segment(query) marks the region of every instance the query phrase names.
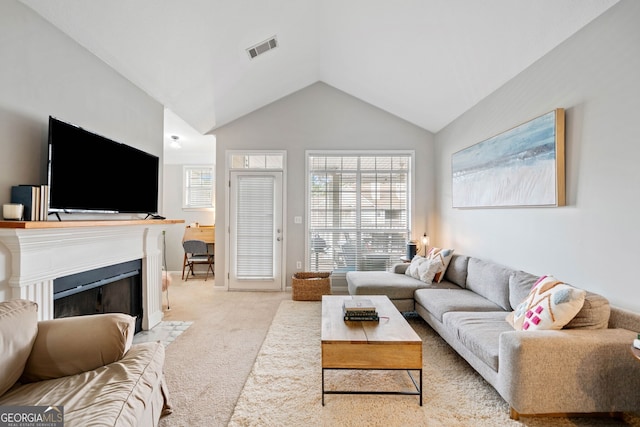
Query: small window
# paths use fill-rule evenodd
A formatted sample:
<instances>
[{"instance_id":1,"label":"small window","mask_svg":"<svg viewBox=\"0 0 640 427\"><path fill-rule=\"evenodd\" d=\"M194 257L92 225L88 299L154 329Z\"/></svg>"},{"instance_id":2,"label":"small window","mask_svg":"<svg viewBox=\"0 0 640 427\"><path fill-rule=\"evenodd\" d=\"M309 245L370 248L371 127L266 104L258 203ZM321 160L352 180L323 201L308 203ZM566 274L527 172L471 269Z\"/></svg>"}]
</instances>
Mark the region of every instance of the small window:
<instances>
[{"instance_id":1,"label":"small window","mask_svg":"<svg viewBox=\"0 0 640 427\"><path fill-rule=\"evenodd\" d=\"M183 209L214 208L214 171L213 167L207 166L184 166Z\"/></svg>"},{"instance_id":2,"label":"small window","mask_svg":"<svg viewBox=\"0 0 640 427\"><path fill-rule=\"evenodd\" d=\"M273 153L241 153L231 154L230 159L230 169L265 169L282 170L284 166L284 154L275 152Z\"/></svg>"}]
</instances>

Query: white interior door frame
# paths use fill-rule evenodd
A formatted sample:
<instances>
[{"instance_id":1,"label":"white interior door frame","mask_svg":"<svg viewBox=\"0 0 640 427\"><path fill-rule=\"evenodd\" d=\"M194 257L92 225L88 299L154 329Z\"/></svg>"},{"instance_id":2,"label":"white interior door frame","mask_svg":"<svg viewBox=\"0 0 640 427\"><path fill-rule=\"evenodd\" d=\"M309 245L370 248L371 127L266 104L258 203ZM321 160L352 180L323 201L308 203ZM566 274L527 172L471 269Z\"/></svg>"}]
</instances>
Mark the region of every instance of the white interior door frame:
<instances>
[{"instance_id":1,"label":"white interior door frame","mask_svg":"<svg viewBox=\"0 0 640 427\"><path fill-rule=\"evenodd\" d=\"M238 150L227 150L225 174L228 182L225 194L226 207L225 212L226 221L225 260L224 289L229 290L253 290L284 291L286 287L286 279L285 275L286 267L286 233L285 224L287 202L286 197L286 151ZM244 253L237 254L238 239L237 220L234 209L238 202L235 191L239 191L237 186L239 176L246 182L253 180L260 183L260 178L273 179L274 189L273 253L274 259L273 274L272 278L267 274L261 278L259 273L256 277L241 277L247 260ZM267 162L263 165L254 166L253 160L262 156L281 159L281 167L274 168ZM241 156L251 157L252 161L238 167L237 159ZM265 180L259 185L268 185Z\"/></svg>"}]
</instances>

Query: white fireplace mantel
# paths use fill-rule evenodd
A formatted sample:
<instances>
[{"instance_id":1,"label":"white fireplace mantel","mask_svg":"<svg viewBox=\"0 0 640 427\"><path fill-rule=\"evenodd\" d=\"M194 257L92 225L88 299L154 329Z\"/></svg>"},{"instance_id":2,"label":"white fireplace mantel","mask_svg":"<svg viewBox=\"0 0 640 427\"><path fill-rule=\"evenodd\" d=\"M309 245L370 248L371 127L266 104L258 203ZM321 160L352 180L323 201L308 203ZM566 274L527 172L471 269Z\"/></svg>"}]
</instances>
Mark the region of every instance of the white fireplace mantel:
<instances>
[{"instance_id":1,"label":"white fireplace mantel","mask_svg":"<svg viewBox=\"0 0 640 427\"><path fill-rule=\"evenodd\" d=\"M112 221L86 221L0 222L0 242L7 247L11 255L9 280L10 299L20 298L35 301L38 305L39 320L53 319L53 279L65 276L136 259L142 259L142 283L143 313L142 328L148 330L160 322L163 316L162 305L162 233L168 225L185 222L181 220L116 220Z\"/></svg>"}]
</instances>

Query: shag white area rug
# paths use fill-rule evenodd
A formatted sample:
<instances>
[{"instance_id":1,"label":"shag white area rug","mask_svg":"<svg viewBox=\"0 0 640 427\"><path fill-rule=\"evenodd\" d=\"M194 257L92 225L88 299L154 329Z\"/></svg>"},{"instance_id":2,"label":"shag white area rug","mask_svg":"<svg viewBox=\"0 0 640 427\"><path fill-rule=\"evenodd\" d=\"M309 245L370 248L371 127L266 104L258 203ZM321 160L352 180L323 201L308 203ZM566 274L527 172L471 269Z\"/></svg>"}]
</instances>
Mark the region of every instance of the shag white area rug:
<instances>
[{"instance_id":1,"label":"shag white area rug","mask_svg":"<svg viewBox=\"0 0 640 427\"><path fill-rule=\"evenodd\" d=\"M518 421L510 420L508 406L491 386L486 382L419 317L410 318L409 322L423 340L423 407L416 396L392 395L325 395L325 406L322 406L322 387L320 334L321 330L321 302L283 301L279 308L236 405L228 426L481 426L614 426L625 425L640 426L640 418L626 415L624 420L598 417L524 417ZM325 375L326 390L411 390L413 386L405 371L340 371L328 371Z\"/></svg>"}]
</instances>

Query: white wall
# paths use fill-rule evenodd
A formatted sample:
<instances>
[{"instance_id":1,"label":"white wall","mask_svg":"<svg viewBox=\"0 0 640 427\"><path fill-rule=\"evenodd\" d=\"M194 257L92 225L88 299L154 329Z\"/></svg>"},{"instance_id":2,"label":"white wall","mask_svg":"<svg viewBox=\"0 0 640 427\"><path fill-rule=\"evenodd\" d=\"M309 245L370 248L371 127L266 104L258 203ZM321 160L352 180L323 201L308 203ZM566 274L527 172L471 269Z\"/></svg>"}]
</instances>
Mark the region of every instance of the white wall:
<instances>
[{"instance_id":1,"label":"white wall","mask_svg":"<svg viewBox=\"0 0 640 427\"><path fill-rule=\"evenodd\" d=\"M48 116L52 115L153 154L162 159L163 137L163 107L100 60L18 1L2 0L0 6L0 203L9 203L11 185L46 182L45 174ZM10 260L7 248L0 244L0 300L5 300L9 275ZM92 159L79 159L86 162Z\"/></svg>"},{"instance_id":2,"label":"white wall","mask_svg":"<svg viewBox=\"0 0 640 427\"><path fill-rule=\"evenodd\" d=\"M165 107L164 114L164 145L163 196L164 204L161 211L166 218L185 220L184 224L168 228L165 235L166 255L166 266L168 271L182 271L184 254L182 243L184 232L184 226L196 222L203 225L215 225L215 212L213 208L207 209L182 209L184 180L183 171L184 165L197 165L215 168L215 137L211 135L202 135L169 109ZM178 135L181 148L177 149L171 147L172 135Z\"/></svg>"},{"instance_id":3,"label":"white wall","mask_svg":"<svg viewBox=\"0 0 640 427\"><path fill-rule=\"evenodd\" d=\"M165 234L166 252L166 265L168 271L182 271L184 251L182 247L182 240L184 233L184 227L194 222L204 225L215 225L215 214L214 209L185 210L182 208L183 172L183 164L165 164L163 177L164 181L164 190L163 195L165 203L162 212L164 217L172 219L181 219L185 221L184 224L175 225L167 229ZM202 164L204 158L207 153L203 153L200 161L187 162L186 164ZM213 148L210 157L213 158ZM209 165L215 167L215 165L211 164Z\"/></svg>"},{"instance_id":4,"label":"white wall","mask_svg":"<svg viewBox=\"0 0 640 427\"><path fill-rule=\"evenodd\" d=\"M433 134L359 100L323 83L316 83L216 130L217 145L216 200L216 286L224 285L221 279L226 277L224 248L226 242L225 193L228 180L224 170L226 150L257 149L287 150L287 183L286 252L285 256L287 284L295 270L296 261L304 258L305 249L304 224L294 224L293 216L305 216L305 150L314 149L350 150L371 149L410 149L416 152L416 204L414 208L414 239L428 231L427 212L433 209L434 185L433 166Z\"/></svg>"},{"instance_id":5,"label":"white wall","mask_svg":"<svg viewBox=\"0 0 640 427\"><path fill-rule=\"evenodd\" d=\"M624 0L452 123L436 135L437 203L438 234L434 243L454 248L459 253L481 257L536 274L551 274L568 283L603 294L615 305L640 311L640 290L637 267L639 252L640 170L637 163L640 156L640 76L640 2ZM566 108L566 176L567 207L554 208L470 209L451 209L451 154L558 107Z\"/></svg>"}]
</instances>

